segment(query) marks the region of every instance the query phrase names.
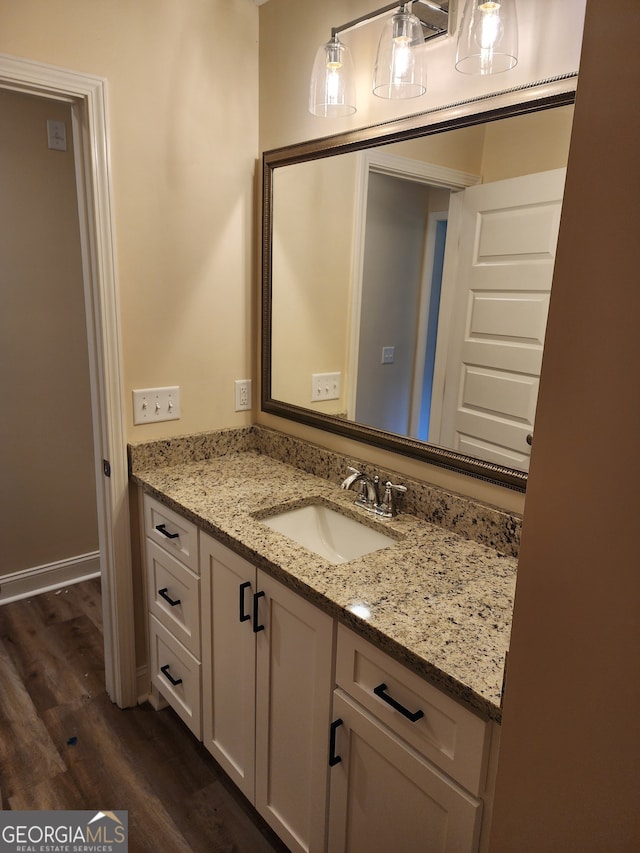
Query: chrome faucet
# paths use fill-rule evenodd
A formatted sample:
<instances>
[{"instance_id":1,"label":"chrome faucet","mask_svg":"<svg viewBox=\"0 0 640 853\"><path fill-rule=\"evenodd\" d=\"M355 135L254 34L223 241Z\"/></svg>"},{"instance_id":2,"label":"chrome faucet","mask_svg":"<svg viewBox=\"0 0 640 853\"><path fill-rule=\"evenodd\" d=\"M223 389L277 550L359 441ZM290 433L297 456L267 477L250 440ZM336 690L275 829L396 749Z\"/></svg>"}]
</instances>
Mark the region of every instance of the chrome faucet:
<instances>
[{"instance_id":1,"label":"chrome faucet","mask_svg":"<svg viewBox=\"0 0 640 853\"><path fill-rule=\"evenodd\" d=\"M372 479L366 473L358 471L356 468L348 467L349 475L341 485L341 489L354 489L359 488L359 494L355 501L358 503L367 506L374 506L379 504L379 481L377 477Z\"/></svg>"},{"instance_id":2,"label":"chrome faucet","mask_svg":"<svg viewBox=\"0 0 640 853\"><path fill-rule=\"evenodd\" d=\"M359 489L355 502L356 504L384 518L389 518L397 515L397 495L407 492L406 486L392 484L389 480L385 483L384 496L380 498L380 481L378 476L371 477L367 474L349 466L348 470L349 474L341 484L341 489Z\"/></svg>"}]
</instances>

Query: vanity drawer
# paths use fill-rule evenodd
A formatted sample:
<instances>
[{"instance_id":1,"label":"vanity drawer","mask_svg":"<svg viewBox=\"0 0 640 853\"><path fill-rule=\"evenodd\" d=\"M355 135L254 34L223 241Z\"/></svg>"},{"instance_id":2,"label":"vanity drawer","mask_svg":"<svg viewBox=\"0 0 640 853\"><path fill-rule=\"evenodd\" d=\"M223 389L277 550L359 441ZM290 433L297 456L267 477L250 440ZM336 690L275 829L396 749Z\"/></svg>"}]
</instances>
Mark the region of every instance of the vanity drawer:
<instances>
[{"instance_id":1,"label":"vanity drawer","mask_svg":"<svg viewBox=\"0 0 640 853\"><path fill-rule=\"evenodd\" d=\"M338 630L336 681L338 685L420 753L475 795L479 795L484 790L490 733L490 728L486 722L365 640L340 624ZM397 703L417 718L413 721L391 705L389 700Z\"/></svg>"},{"instance_id":2,"label":"vanity drawer","mask_svg":"<svg viewBox=\"0 0 640 853\"><path fill-rule=\"evenodd\" d=\"M200 658L200 607L199 578L176 559L162 549L153 541L147 540L146 546L147 585L149 610L195 657Z\"/></svg>"},{"instance_id":3,"label":"vanity drawer","mask_svg":"<svg viewBox=\"0 0 640 853\"><path fill-rule=\"evenodd\" d=\"M145 534L152 541L182 562L195 573L198 574L198 542L197 529L195 525L148 495L144 495Z\"/></svg>"},{"instance_id":4,"label":"vanity drawer","mask_svg":"<svg viewBox=\"0 0 640 853\"><path fill-rule=\"evenodd\" d=\"M201 740L201 698L200 663L152 616L149 617L151 682L196 736Z\"/></svg>"}]
</instances>

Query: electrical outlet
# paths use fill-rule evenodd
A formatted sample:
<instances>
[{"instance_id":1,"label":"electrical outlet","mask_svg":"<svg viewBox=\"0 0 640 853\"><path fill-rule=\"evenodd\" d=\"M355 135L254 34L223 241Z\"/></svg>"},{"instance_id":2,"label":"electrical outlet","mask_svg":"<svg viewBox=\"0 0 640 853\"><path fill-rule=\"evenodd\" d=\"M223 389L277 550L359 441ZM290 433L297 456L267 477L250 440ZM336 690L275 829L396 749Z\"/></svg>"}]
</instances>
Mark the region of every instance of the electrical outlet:
<instances>
[{"instance_id":1,"label":"electrical outlet","mask_svg":"<svg viewBox=\"0 0 640 853\"><path fill-rule=\"evenodd\" d=\"M312 374L311 402L317 401L339 399L341 394L341 372L334 373L324 373Z\"/></svg>"},{"instance_id":2,"label":"electrical outlet","mask_svg":"<svg viewBox=\"0 0 640 853\"><path fill-rule=\"evenodd\" d=\"M395 355L395 346L386 346L382 348L382 353L381 364L390 364L394 363Z\"/></svg>"},{"instance_id":3,"label":"electrical outlet","mask_svg":"<svg viewBox=\"0 0 640 853\"><path fill-rule=\"evenodd\" d=\"M235 411L243 411L251 409L251 380L247 379L243 380L235 380Z\"/></svg>"},{"instance_id":4,"label":"electrical outlet","mask_svg":"<svg viewBox=\"0 0 640 853\"><path fill-rule=\"evenodd\" d=\"M136 390L132 391L133 399L133 405L134 425L153 422L179 419L181 415L180 396L180 390L179 386Z\"/></svg>"}]
</instances>

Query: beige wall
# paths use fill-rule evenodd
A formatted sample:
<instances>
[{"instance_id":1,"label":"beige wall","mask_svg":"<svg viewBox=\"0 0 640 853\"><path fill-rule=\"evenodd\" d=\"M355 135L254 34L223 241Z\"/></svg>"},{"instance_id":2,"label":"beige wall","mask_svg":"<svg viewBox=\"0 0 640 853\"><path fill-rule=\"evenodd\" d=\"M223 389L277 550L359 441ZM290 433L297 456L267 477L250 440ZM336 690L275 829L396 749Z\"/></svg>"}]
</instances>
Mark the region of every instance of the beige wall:
<instances>
[{"instance_id":1,"label":"beige wall","mask_svg":"<svg viewBox=\"0 0 640 853\"><path fill-rule=\"evenodd\" d=\"M0 421L0 539L3 543L0 576L97 551L98 545L88 356L72 139L66 152L47 149L46 120L64 121L70 137L70 106L0 89L0 274L2 305L0 312L0 386L2 390Z\"/></svg>"},{"instance_id":2,"label":"beige wall","mask_svg":"<svg viewBox=\"0 0 640 853\"><path fill-rule=\"evenodd\" d=\"M640 114L637 107L640 67L636 59L640 8L635 0L618 2L614 19L605 4L589 0L581 71L549 317L525 517L504 708L503 732L491 853L635 853L640 847L640 686L638 657L640 648L638 524L640 461L629 440L640 434L639 371L640 364L638 258Z\"/></svg>"},{"instance_id":3,"label":"beige wall","mask_svg":"<svg viewBox=\"0 0 640 853\"><path fill-rule=\"evenodd\" d=\"M512 118L509 122L509 132L504 134L501 121L486 125L483 143L481 172L484 183L506 179L528 174L550 170L566 166L568 157L574 109L571 105L558 109L548 110Z\"/></svg>"},{"instance_id":4,"label":"beige wall","mask_svg":"<svg viewBox=\"0 0 640 853\"><path fill-rule=\"evenodd\" d=\"M348 324L351 294L352 242L357 161L355 153L343 156L276 169L274 176L273 289L272 367L273 373L272 394L274 398L322 412L337 413L345 411ZM311 403L311 374L339 371L342 375L342 393L339 400Z\"/></svg>"},{"instance_id":5,"label":"beige wall","mask_svg":"<svg viewBox=\"0 0 640 853\"><path fill-rule=\"evenodd\" d=\"M257 331L251 298L254 281L254 186L257 152L258 83L257 78L258 9L248 0L60 0L22 0L0 8L0 52L107 78L110 120L111 164L125 387L127 435L132 441L249 423L252 413L234 413L233 380L254 376ZM182 392L182 420L133 428L130 391L134 388L179 384Z\"/></svg>"},{"instance_id":6,"label":"beige wall","mask_svg":"<svg viewBox=\"0 0 640 853\"><path fill-rule=\"evenodd\" d=\"M307 112L309 76L317 47L329 39L331 29L371 10L369 0L325 0L321 3L302 3L297 0L269 0L260 10L260 149L265 150L407 116L415 116L410 123L423 124L419 113L445 105L578 70L585 0L570 0L561 4L548 0L518 0L518 12L521 32L519 65L510 73L475 79L454 70L455 39L446 39L434 44L429 69L430 86L427 95L414 101L390 102L375 98L370 92L371 71L382 23L365 26L344 36L354 55L358 77L358 112L351 118L322 120ZM524 497L518 493L395 455L257 411L258 422L277 428L412 476L422 477L434 483L514 511L523 511Z\"/></svg>"}]
</instances>

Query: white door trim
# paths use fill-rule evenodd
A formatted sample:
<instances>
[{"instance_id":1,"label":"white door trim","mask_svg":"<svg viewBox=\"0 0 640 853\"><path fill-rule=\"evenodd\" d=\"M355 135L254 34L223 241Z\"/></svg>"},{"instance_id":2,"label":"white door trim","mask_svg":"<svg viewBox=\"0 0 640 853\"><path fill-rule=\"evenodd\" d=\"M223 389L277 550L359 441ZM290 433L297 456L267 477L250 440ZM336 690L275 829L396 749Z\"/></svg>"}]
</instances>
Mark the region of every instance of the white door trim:
<instances>
[{"instance_id":1,"label":"white door trim","mask_svg":"<svg viewBox=\"0 0 640 853\"><path fill-rule=\"evenodd\" d=\"M448 221L448 210L429 213L428 219L423 266L423 272L420 291L418 326L411 400L409 436L417 439L420 420L421 404L423 394L424 372L430 314L430 295L433 281L437 227L439 223Z\"/></svg>"},{"instance_id":2,"label":"white door trim","mask_svg":"<svg viewBox=\"0 0 640 853\"><path fill-rule=\"evenodd\" d=\"M75 152L89 350L97 494L99 540L104 628L106 690L112 700L123 708L137 702L127 462L118 301L111 195L108 116L105 79L0 54L0 87L43 97L63 100L71 104ZM110 462L110 477L105 476L102 469L103 459Z\"/></svg>"},{"instance_id":3,"label":"white door trim","mask_svg":"<svg viewBox=\"0 0 640 853\"><path fill-rule=\"evenodd\" d=\"M355 416L357 389L358 353L360 333L360 322L362 295L368 189L370 172L374 172L434 186L455 190L460 190L480 183L481 177L472 174L374 149L358 153L355 194L353 240L352 283L349 325L349 349L347 353L346 383L347 391L345 397L348 419L353 420Z\"/></svg>"}]
</instances>

